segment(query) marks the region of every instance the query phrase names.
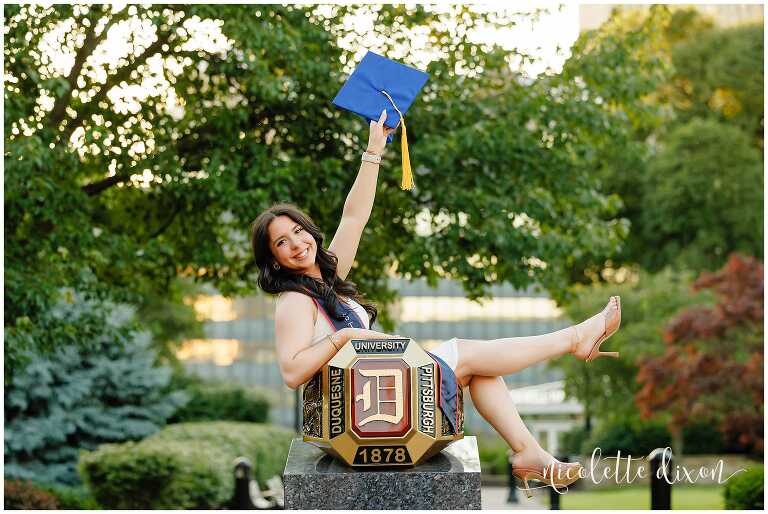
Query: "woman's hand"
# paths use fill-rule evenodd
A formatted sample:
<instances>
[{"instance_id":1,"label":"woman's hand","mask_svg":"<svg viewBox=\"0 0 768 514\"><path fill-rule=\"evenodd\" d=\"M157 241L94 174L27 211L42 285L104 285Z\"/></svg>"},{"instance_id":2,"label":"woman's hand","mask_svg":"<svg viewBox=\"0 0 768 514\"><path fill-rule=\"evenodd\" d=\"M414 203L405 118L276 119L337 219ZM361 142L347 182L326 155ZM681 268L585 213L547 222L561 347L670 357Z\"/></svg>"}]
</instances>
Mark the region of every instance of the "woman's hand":
<instances>
[{"instance_id":1,"label":"woman's hand","mask_svg":"<svg viewBox=\"0 0 768 514\"><path fill-rule=\"evenodd\" d=\"M387 117L387 111L383 110L378 122L371 121L370 125L369 142L368 140L367 152L381 155L386 145L387 137L396 130L385 126L384 123Z\"/></svg>"}]
</instances>

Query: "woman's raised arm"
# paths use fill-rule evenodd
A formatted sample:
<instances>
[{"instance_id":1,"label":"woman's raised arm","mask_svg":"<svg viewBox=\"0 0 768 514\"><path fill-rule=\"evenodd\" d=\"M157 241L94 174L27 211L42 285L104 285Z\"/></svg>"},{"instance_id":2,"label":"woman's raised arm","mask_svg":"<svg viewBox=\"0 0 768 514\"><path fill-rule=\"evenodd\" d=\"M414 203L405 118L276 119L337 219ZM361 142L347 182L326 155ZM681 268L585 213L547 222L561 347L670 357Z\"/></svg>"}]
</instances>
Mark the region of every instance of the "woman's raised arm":
<instances>
[{"instance_id":1,"label":"woman's raised arm","mask_svg":"<svg viewBox=\"0 0 768 514\"><path fill-rule=\"evenodd\" d=\"M375 197L379 167L378 163L363 161L355 181L346 199L340 224L328 249L338 257L337 275L344 280L351 269L358 247L362 232L371 214ZM383 111L377 123L371 120L367 152L381 155L385 147L387 136L395 130L384 126L387 111Z\"/></svg>"}]
</instances>

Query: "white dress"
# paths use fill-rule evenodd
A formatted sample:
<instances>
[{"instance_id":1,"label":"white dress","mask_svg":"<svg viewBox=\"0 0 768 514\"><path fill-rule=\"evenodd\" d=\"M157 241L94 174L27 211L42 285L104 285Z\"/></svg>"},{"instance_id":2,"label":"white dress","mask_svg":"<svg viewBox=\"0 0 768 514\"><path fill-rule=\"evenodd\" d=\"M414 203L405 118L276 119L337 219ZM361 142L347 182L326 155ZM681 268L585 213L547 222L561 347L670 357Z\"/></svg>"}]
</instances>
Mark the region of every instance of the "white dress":
<instances>
[{"instance_id":1,"label":"white dress","mask_svg":"<svg viewBox=\"0 0 768 514\"><path fill-rule=\"evenodd\" d=\"M314 328L313 342L329 334L336 332L336 330L326 317L320 312L318 307L317 317ZM354 311L363 322L366 329L370 329L370 323L367 311L358 303L350 298L345 300L345 301Z\"/></svg>"}]
</instances>

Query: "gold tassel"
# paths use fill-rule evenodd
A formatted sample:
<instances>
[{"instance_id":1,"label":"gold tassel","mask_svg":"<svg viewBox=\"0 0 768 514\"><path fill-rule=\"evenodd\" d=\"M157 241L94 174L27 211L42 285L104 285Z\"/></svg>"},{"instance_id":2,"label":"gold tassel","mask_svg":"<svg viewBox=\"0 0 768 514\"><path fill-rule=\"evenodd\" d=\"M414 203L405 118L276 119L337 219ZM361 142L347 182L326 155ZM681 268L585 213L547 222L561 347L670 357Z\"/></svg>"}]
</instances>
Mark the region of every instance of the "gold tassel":
<instances>
[{"instance_id":1,"label":"gold tassel","mask_svg":"<svg viewBox=\"0 0 768 514\"><path fill-rule=\"evenodd\" d=\"M402 167L403 171L401 189L406 190L411 190L413 187L413 179L409 155L406 126L403 117L401 116L402 129L401 140Z\"/></svg>"},{"instance_id":2,"label":"gold tassel","mask_svg":"<svg viewBox=\"0 0 768 514\"><path fill-rule=\"evenodd\" d=\"M402 126L401 139L402 170L403 170L401 186L401 190L411 190L414 185L412 170L410 164L409 151L407 139L407 131L403 114L399 109L389 94L385 91L381 91L389 100L400 116L400 122Z\"/></svg>"}]
</instances>

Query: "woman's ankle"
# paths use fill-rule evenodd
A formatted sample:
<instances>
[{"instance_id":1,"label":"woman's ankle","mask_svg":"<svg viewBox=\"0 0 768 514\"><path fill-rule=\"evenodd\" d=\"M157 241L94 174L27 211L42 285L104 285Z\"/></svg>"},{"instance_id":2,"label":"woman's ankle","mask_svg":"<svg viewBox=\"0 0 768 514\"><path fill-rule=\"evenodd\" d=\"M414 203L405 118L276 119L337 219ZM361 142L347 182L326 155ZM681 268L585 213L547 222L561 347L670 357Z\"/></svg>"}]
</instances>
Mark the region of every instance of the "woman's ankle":
<instances>
[{"instance_id":1,"label":"woman's ankle","mask_svg":"<svg viewBox=\"0 0 768 514\"><path fill-rule=\"evenodd\" d=\"M577 325L572 325L569 329L569 339L568 354L575 354L577 350L579 342L579 335Z\"/></svg>"},{"instance_id":2,"label":"woman's ankle","mask_svg":"<svg viewBox=\"0 0 768 514\"><path fill-rule=\"evenodd\" d=\"M532 456L550 455L547 451L536 442L534 442L521 446L521 450L512 450L517 454L522 454Z\"/></svg>"}]
</instances>

